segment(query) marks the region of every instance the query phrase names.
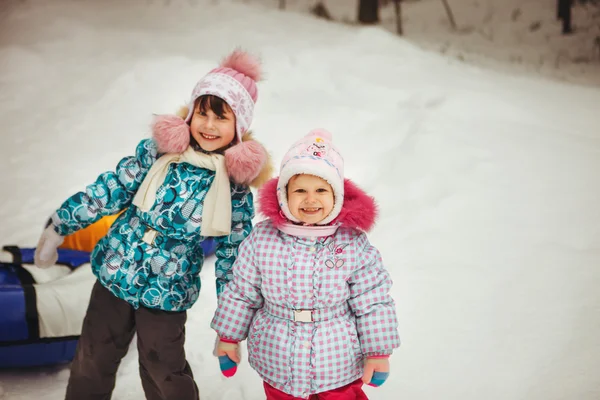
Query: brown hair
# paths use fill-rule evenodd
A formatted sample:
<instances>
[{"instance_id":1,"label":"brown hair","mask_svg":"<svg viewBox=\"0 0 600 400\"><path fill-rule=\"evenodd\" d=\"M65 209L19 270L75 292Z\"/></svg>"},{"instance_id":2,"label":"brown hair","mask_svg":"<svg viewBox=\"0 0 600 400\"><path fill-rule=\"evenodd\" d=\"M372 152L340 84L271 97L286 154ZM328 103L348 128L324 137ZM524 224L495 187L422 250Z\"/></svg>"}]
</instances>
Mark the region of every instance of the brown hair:
<instances>
[{"instance_id":1,"label":"brown hair","mask_svg":"<svg viewBox=\"0 0 600 400\"><path fill-rule=\"evenodd\" d=\"M222 118L228 112L233 113L233 111L229 105L222 99L216 96L212 95L205 95L200 97L195 101L194 106L194 110L198 108L201 112L205 112L209 110L213 111L216 115Z\"/></svg>"}]
</instances>

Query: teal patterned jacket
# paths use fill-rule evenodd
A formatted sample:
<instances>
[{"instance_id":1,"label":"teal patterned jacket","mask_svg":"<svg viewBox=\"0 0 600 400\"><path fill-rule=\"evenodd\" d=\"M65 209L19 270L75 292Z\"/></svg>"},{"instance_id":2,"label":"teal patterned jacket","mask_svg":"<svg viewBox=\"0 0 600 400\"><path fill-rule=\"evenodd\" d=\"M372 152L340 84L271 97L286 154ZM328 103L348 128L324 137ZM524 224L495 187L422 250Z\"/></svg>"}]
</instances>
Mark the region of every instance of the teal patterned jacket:
<instances>
[{"instance_id":1,"label":"teal patterned jacket","mask_svg":"<svg viewBox=\"0 0 600 400\"><path fill-rule=\"evenodd\" d=\"M201 245L203 238L200 234L204 198L214 178L214 172L185 163L172 164L162 186L158 189L155 203L148 212L143 212L131 203L135 194L152 165L160 155L153 140L147 138L138 144L135 156L122 158L115 171L103 173L82 192L77 193L65 201L52 217L52 222L57 233L63 236L68 235L91 224L104 216L113 214L126 209L116 220L105 237L98 242L91 255L92 270L102 284L116 296L126 301L136 308L142 307L172 311L181 311L190 308L198 298L201 285L199 274L205 259ZM216 238L216 274L218 295L231 277L231 267L237 257L239 244L251 232L254 213L253 197L250 188L231 182L232 215L232 230L230 235ZM148 227L159 233L151 245L141 240Z\"/></svg>"}]
</instances>

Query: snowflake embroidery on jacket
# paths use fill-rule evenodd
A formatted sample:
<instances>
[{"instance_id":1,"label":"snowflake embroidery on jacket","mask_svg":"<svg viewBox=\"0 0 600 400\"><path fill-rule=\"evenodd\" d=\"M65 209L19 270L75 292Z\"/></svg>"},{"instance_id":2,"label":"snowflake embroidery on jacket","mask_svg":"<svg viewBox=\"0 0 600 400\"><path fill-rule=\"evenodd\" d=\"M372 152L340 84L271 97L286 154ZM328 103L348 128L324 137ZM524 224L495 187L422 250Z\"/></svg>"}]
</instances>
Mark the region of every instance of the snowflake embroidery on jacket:
<instances>
[{"instance_id":1,"label":"snowflake embroidery on jacket","mask_svg":"<svg viewBox=\"0 0 600 400\"><path fill-rule=\"evenodd\" d=\"M336 245L335 241L331 241L327 247L331 253L331 257L325 261L325 265L330 269L337 268L341 268L344 264L344 260L339 256L344 253L344 248L349 245L347 244Z\"/></svg>"}]
</instances>

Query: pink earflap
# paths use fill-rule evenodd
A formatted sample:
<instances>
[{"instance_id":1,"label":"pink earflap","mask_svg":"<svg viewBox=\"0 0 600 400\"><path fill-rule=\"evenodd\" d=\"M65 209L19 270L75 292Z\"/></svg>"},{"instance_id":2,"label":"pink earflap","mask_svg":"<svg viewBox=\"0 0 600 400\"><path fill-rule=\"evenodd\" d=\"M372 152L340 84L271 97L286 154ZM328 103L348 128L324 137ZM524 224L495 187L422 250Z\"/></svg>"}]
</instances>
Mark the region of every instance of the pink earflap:
<instances>
[{"instance_id":1,"label":"pink earflap","mask_svg":"<svg viewBox=\"0 0 600 400\"><path fill-rule=\"evenodd\" d=\"M268 155L266 149L259 143L253 140L248 140L235 145L225 151L225 161L228 173L232 180L237 183L248 185L256 178L258 177L268 160ZM152 127L153 137L159 153L180 153L186 150L190 142L190 136L189 127L182 118L175 115L161 115L156 117Z\"/></svg>"},{"instance_id":2,"label":"pink earflap","mask_svg":"<svg viewBox=\"0 0 600 400\"><path fill-rule=\"evenodd\" d=\"M183 119L175 115L160 115L155 118L152 127L153 138L157 145L158 153L180 153L186 150L190 142L190 134L189 127Z\"/></svg>"},{"instance_id":3,"label":"pink earflap","mask_svg":"<svg viewBox=\"0 0 600 400\"><path fill-rule=\"evenodd\" d=\"M253 140L249 140L235 145L225 151L225 159L227 170L229 175L235 182L248 185L258 176L268 160L268 155L265 148L259 143Z\"/></svg>"}]
</instances>

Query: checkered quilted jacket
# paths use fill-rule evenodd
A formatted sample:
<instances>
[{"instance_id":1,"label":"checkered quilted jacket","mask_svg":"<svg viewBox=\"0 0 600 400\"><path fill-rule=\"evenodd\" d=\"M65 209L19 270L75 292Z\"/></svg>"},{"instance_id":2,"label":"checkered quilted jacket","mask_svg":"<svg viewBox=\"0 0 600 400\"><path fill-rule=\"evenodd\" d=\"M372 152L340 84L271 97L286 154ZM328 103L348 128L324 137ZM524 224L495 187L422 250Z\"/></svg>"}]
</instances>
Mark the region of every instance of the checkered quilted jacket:
<instances>
[{"instance_id":1,"label":"checkered quilted jacket","mask_svg":"<svg viewBox=\"0 0 600 400\"><path fill-rule=\"evenodd\" d=\"M222 293L212 324L220 337L237 341L248 340L249 363L267 383L295 397L304 397L343 386L361 377L363 372L364 356L390 354L400 343L394 302L389 293L392 282L377 249L370 244L363 230L370 228L375 218L374 201L346 179L344 208L337 221L338 229L323 236L294 236L284 232L285 222L278 211L274 179L261 189L260 208L270 218L257 224L240 246L239 255L233 267L233 278ZM294 310L314 310L311 322L294 321Z\"/></svg>"}]
</instances>

